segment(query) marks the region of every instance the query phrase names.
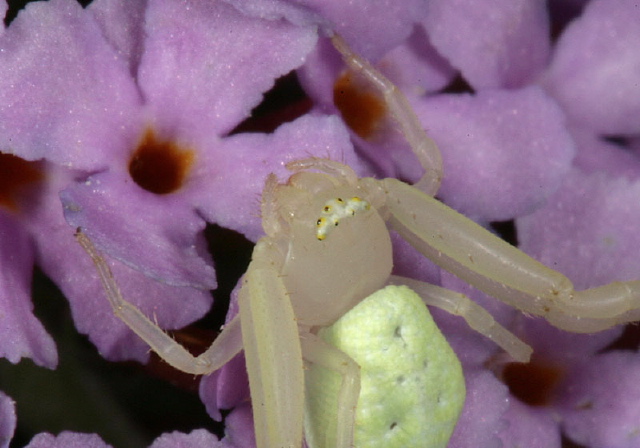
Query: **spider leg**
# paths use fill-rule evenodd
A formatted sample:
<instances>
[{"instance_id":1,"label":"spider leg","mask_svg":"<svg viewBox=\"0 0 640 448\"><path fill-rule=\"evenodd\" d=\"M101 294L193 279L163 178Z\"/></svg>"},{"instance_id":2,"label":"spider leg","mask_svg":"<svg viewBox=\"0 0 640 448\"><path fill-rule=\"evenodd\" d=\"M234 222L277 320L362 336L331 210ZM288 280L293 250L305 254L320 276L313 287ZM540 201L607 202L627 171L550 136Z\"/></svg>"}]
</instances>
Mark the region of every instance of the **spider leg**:
<instances>
[{"instance_id":1,"label":"spider leg","mask_svg":"<svg viewBox=\"0 0 640 448\"><path fill-rule=\"evenodd\" d=\"M360 389L360 368L357 363L344 353L326 342L316 335L309 333L301 333L301 341L304 360L338 373L343 377L338 397L335 430L323 435L310 434L315 428L307 426L307 443L313 443L316 439L324 436L325 440L317 440L318 446L323 446L341 448L349 448L353 446L355 418Z\"/></svg>"},{"instance_id":2,"label":"spider leg","mask_svg":"<svg viewBox=\"0 0 640 448\"><path fill-rule=\"evenodd\" d=\"M496 322L491 314L464 295L438 286L408 278L397 276L391 276L389 284L407 286L421 296L426 305L431 305L463 318L471 328L493 341L507 352L515 361L524 363L528 362L532 353L532 348L497 322Z\"/></svg>"},{"instance_id":3,"label":"spider leg","mask_svg":"<svg viewBox=\"0 0 640 448\"><path fill-rule=\"evenodd\" d=\"M304 380L303 365L298 327L288 293L276 269L278 257L267 238L262 238L254 249L252 261L244 277L243 284L238 297L246 362L249 379L257 444L258 448L287 447L299 448L302 444L303 413L304 407Z\"/></svg>"},{"instance_id":4,"label":"spider leg","mask_svg":"<svg viewBox=\"0 0 640 448\"><path fill-rule=\"evenodd\" d=\"M91 258L98 272L106 294L115 314L119 318L153 349L157 354L169 364L181 371L193 374L209 374L223 366L242 349L242 342L239 318L233 319L224 329L208 350L196 357L192 355L146 316L134 305L124 300L107 263L88 237L79 230L76 234L76 239Z\"/></svg>"},{"instance_id":5,"label":"spider leg","mask_svg":"<svg viewBox=\"0 0 640 448\"><path fill-rule=\"evenodd\" d=\"M267 176L263 190L261 204L262 226L266 234L272 237L283 232L283 226L277 212L276 189L278 185L278 181L276 175L272 173Z\"/></svg>"},{"instance_id":6,"label":"spider leg","mask_svg":"<svg viewBox=\"0 0 640 448\"><path fill-rule=\"evenodd\" d=\"M367 60L353 52L339 35L334 34L331 39L334 46L342 56L345 63L350 69L359 74L382 96L391 117L409 144L425 171L424 175L415 185L423 191L433 196L438 191L442 178L442 160L440 152L433 140L427 135L404 94L388 79L370 64Z\"/></svg>"},{"instance_id":7,"label":"spider leg","mask_svg":"<svg viewBox=\"0 0 640 448\"><path fill-rule=\"evenodd\" d=\"M640 281L617 283L576 293L570 280L560 273L545 266L452 209L420 191L395 179L384 179L383 183L387 196L387 207L390 213L389 224L412 245L435 263L484 292L526 313L542 316L555 326L572 332L591 332L600 331L618 324L634 321L640 317Z\"/></svg>"}]
</instances>

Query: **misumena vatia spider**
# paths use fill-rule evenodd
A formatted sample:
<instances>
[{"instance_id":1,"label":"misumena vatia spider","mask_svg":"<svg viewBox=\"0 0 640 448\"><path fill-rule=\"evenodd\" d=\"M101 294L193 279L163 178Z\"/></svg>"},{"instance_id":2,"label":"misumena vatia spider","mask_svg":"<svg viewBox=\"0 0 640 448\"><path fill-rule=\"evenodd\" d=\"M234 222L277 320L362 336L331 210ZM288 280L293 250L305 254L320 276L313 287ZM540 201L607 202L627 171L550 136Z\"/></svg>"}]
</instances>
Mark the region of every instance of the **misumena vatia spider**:
<instances>
[{"instance_id":1,"label":"misumena vatia spider","mask_svg":"<svg viewBox=\"0 0 640 448\"><path fill-rule=\"evenodd\" d=\"M578 292L564 275L546 267L434 198L441 179L441 158L435 145L425 134L403 95L366 61L353 53L337 35L332 40L348 66L379 92L390 115L404 135L427 172L415 187L394 179L359 178L351 168L335 161L313 158L286 164L293 173L286 183L279 183L274 175L268 176L262 199L263 228L266 234L256 245L239 294L239 312L207 351L195 358L132 305L123 299L104 260L84 234L78 232L78 240L94 260L115 313L168 363L185 372L204 375L217 370L241 350L245 351L252 397L257 445L262 448L301 447L305 396L303 359L342 374L336 425L336 448L352 447L355 411L360 385L358 365L339 350L324 342L317 334L319 329L330 325L366 297L390 283L410 286L425 302L462 316L472 328L496 342L518 361L527 362L532 349L500 325L486 311L461 294L414 280L392 276L392 250L389 228L397 232L433 262L485 292L526 313L545 317L553 325L573 332L593 332L640 318L640 281L617 283Z\"/></svg>"}]
</instances>

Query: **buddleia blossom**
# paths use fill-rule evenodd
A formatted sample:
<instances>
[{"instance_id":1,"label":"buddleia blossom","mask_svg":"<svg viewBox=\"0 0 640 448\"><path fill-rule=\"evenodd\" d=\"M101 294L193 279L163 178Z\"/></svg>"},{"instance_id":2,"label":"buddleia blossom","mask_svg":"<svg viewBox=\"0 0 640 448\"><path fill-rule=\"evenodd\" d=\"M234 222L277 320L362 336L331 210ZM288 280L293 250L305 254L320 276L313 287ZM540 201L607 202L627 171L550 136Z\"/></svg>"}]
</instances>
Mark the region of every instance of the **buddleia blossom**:
<instances>
[{"instance_id":1,"label":"buddleia blossom","mask_svg":"<svg viewBox=\"0 0 640 448\"><path fill-rule=\"evenodd\" d=\"M409 98L424 127L442 150L444 177L438 198L481 223L515 220L517 236L523 250L570 277L578 290L619 280L637 279L640 271L635 225L638 213L638 125L640 57L634 46L640 37L640 10L634 1L544 2L494 0L486 2L432 0L423 2L420 11L404 22L405 37L383 43L368 39L364 32L344 37L350 45L366 54ZM620 337L623 327L592 335L572 335L508 309L433 266L402 241L395 240L395 272L429 281L464 292L491 310L497 318L535 348L530 367L515 366L495 358L495 347L449 316L434 312L466 368L468 403L449 446L561 446L561 434L587 446L636 446L639 410L632 380L638 355L634 350L598 354ZM400 137L392 136L382 100L361 88L356 78L344 72L344 64L328 40L322 39L301 71L302 83L320 112L331 114L339 113L350 127L360 154L380 176L392 176L411 181L418 180L422 170ZM331 29L378 29L374 10L381 2L350 2L363 13L336 18L329 12L334 7L273 0L247 0L239 3L255 14L278 11L286 17L303 6L323 19L318 22ZM534 396L522 395L513 377L522 377ZM620 366L596 374L606 360ZM624 386L608 387L614 377ZM391 23L394 11L383 17Z\"/></svg>"},{"instance_id":2,"label":"buddleia blossom","mask_svg":"<svg viewBox=\"0 0 640 448\"><path fill-rule=\"evenodd\" d=\"M202 231L209 222L241 232L254 241L261 233L258 201L268 172L286 176L285 162L314 155L339 159L358 167L345 127L334 117L303 117L268 134L233 132L280 77L300 65L316 41L316 27L249 18L222 2L194 2L156 1L129 3L98 0L85 9L72 0L31 3L3 31L0 41L0 145L3 262L1 354L14 363L26 356L43 366L55 367L57 360L54 342L31 312L30 283L34 263L39 266L60 288L69 301L77 328L91 339L103 355L112 360L149 358L148 347L113 315L90 260L73 239L74 230L80 226L105 253L124 295L164 328L179 328L202 316L212 304L210 292L216 285L215 273ZM166 436L164 446L171 441L209 436ZM77 437L69 434L60 444L70 443Z\"/></svg>"}]
</instances>

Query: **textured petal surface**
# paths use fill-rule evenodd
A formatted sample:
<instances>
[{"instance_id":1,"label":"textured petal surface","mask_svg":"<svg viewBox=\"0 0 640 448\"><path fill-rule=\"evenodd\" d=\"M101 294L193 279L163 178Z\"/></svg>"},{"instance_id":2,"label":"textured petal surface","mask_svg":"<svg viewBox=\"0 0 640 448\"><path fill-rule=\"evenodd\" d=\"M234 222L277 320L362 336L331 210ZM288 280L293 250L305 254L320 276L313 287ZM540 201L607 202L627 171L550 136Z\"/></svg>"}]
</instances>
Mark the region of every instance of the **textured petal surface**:
<instances>
[{"instance_id":1,"label":"textured petal surface","mask_svg":"<svg viewBox=\"0 0 640 448\"><path fill-rule=\"evenodd\" d=\"M76 168L95 169L105 164L109 156L125 149L135 127L140 98L123 59L107 44L96 22L73 0L54 0L50 2L31 3L18 16L0 39L0 148L29 160L43 158Z\"/></svg>"},{"instance_id":2,"label":"textured petal surface","mask_svg":"<svg viewBox=\"0 0 640 448\"><path fill-rule=\"evenodd\" d=\"M349 1L321 0L304 0L300 1L280 0L233 0L228 2L248 13L262 17L285 17L295 23L315 23L341 34L357 52L370 59L376 60L408 37L414 24L419 22L426 14L427 0L407 0L400 2L392 0L353 0Z\"/></svg>"},{"instance_id":3,"label":"textured petal surface","mask_svg":"<svg viewBox=\"0 0 640 448\"><path fill-rule=\"evenodd\" d=\"M519 336L529 343L534 350L535 356L541 358L542 363L550 363L561 368L563 374L574 365L592 357L598 352L606 348L622 334L624 327L618 326L605 331L592 334L579 334L567 332L553 327L545 320L541 318L532 318L520 317L517 327Z\"/></svg>"},{"instance_id":4,"label":"textured petal surface","mask_svg":"<svg viewBox=\"0 0 640 448\"><path fill-rule=\"evenodd\" d=\"M583 16L572 23L561 36L553 59L543 83L562 105L572 120L601 134L640 134L640 121L636 119L640 114L640 54L637 50L637 44L640 40L640 7L635 0L603 1L597 0L589 3L585 9Z\"/></svg>"},{"instance_id":5,"label":"textured petal surface","mask_svg":"<svg viewBox=\"0 0 640 448\"><path fill-rule=\"evenodd\" d=\"M199 430L195 430L187 434L185 433L175 432L164 434L154 441L149 448L200 448L204 447L211 448L220 448L229 446L232 446L221 443L216 436L203 429Z\"/></svg>"},{"instance_id":6,"label":"textured petal surface","mask_svg":"<svg viewBox=\"0 0 640 448\"><path fill-rule=\"evenodd\" d=\"M90 176L86 181L75 183L61 193L67 222L74 228L80 227L104 251L151 277L168 284L212 289L216 288L215 273L208 256L201 234L206 224L185 201L183 194L158 195L144 190L131 182L127 174L110 171Z\"/></svg>"},{"instance_id":7,"label":"textured petal surface","mask_svg":"<svg viewBox=\"0 0 640 448\"><path fill-rule=\"evenodd\" d=\"M629 145L621 145L608 142L594 134L593 131L581 128L575 128L571 130L578 150L575 158L573 164L582 171L586 173L592 173L601 172L613 177L622 177L632 181L640 180L640 153L633 149L633 144L631 141Z\"/></svg>"},{"instance_id":8,"label":"textured petal surface","mask_svg":"<svg viewBox=\"0 0 640 448\"><path fill-rule=\"evenodd\" d=\"M328 158L345 163L361 173L361 163L356 159L348 133L344 125L337 117L322 117L304 116L293 122L280 126L274 134L238 134L224 139L219 148L208 148L207 159L193 176L201 178L202 187L193 190L194 204L206 220L242 233L254 242L263 234L260 217L260 200L267 174L275 173L281 181L287 179L292 173L285 168L287 162L314 156Z\"/></svg>"},{"instance_id":9,"label":"textured petal surface","mask_svg":"<svg viewBox=\"0 0 640 448\"><path fill-rule=\"evenodd\" d=\"M245 402L233 410L226 418L226 427L225 431L226 435L222 442L229 444L230 447L247 448L252 448L256 446L255 435L253 424L253 418L251 404L245 401Z\"/></svg>"},{"instance_id":10,"label":"textured petal surface","mask_svg":"<svg viewBox=\"0 0 640 448\"><path fill-rule=\"evenodd\" d=\"M0 0L0 16L3 20L5 17L6 13L8 9L8 5L7 0ZM0 26L0 36L4 31L5 27L3 22Z\"/></svg>"},{"instance_id":11,"label":"textured petal surface","mask_svg":"<svg viewBox=\"0 0 640 448\"><path fill-rule=\"evenodd\" d=\"M417 113L426 130L438 145L442 153L445 176L438 196L450 206L475 219L482 221L492 220L501 221L529 213L541 204L560 184L567 172L574 154L573 141L563 125L563 115L556 103L535 86L520 90L510 91L483 91L474 96L462 95L442 95L426 99L414 104Z\"/></svg>"},{"instance_id":12,"label":"textured petal surface","mask_svg":"<svg viewBox=\"0 0 640 448\"><path fill-rule=\"evenodd\" d=\"M317 39L314 27L299 28L282 21L256 20L243 15L222 1L184 3L164 0L157 0L150 3L146 18L147 41L140 68L139 81L145 97L151 108L154 122L159 128L173 131L174 135L194 136L203 133L226 133L246 117L262 98L262 94L273 86L274 80L300 66Z\"/></svg>"},{"instance_id":13,"label":"textured petal surface","mask_svg":"<svg viewBox=\"0 0 640 448\"><path fill-rule=\"evenodd\" d=\"M562 188L538 211L517 221L518 234L523 250L546 264L569 276L578 290L603 285L615 280L636 280L640 271L640 254L637 249L640 245L637 224L640 220L640 183L620 178L609 178L602 174L584 174L574 169L567 176Z\"/></svg>"},{"instance_id":14,"label":"textured petal surface","mask_svg":"<svg viewBox=\"0 0 640 448\"><path fill-rule=\"evenodd\" d=\"M0 356L15 364L24 357L32 359L38 365L53 368L57 366L57 353L55 344L40 322L33 314L33 306L31 300L31 279L33 270L34 258L33 249L28 236L17 220L0 211Z\"/></svg>"},{"instance_id":15,"label":"textured petal surface","mask_svg":"<svg viewBox=\"0 0 640 448\"><path fill-rule=\"evenodd\" d=\"M57 436L47 433L42 433L35 436L25 448L111 448L111 446L103 442L99 436L94 434L87 434L68 432L62 432Z\"/></svg>"},{"instance_id":16,"label":"textured petal surface","mask_svg":"<svg viewBox=\"0 0 640 448\"><path fill-rule=\"evenodd\" d=\"M38 208L30 212L28 224L38 249L37 261L44 271L60 288L70 302L74 320L79 331L88 335L104 356L112 360L134 359L143 360L148 359L148 347L119 320L115 317L105 296L103 288L98 279L95 267L73 237L74 230L64 220L58 197L58 191L70 181L74 173L50 171L49 175L48 191L44 193ZM156 281L112 259L107 258L124 296L142 309L145 314L156 321L162 328L180 328L201 317L209 308L212 300L208 291L190 288L170 286Z\"/></svg>"},{"instance_id":17,"label":"textured petal surface","mask_svg":"<svg viewBox=\"0 0 640 448\"><path fill-rule=\"evenodd\" d=\"M507 423L507 427L500 431L499 435L503 442L505 447L550 448L560 448L562 444L559 428L557 422L547 410L528 406L515 399L509 399L509 410L505 413L503 418Z\"/></svg>"},{"instance_id":18,"label":"textured petal surface","mask_svg":"<svg viewBox=\"0 0 640 448\"><path fill-rule=\"evenodd\" d=\"M428 4L425 27L435 47L452 65L460 70L464 78L475 88L498 87L520 87L535 79L546 65L550 49L549 28L545 1L538 0L494 0L478 2L473 0L430 0Z\"/></svg>"},{"instance_id":19,"label":"textured petal surface","mask_svg":"<svg viewBox=\"0 0 640 448\"><path fill-rule=\"evenodd\" d=\"M139 0L135 2L124 0L93 0L86 9L93 14L103 31L106 39L122 58L126 61L132 76L136 75L144 45L144 17L147 6L149 0Z\"/></svg>"},{"instance_id":20,"label":"textured petal surface","mask_svg":"<svg viewBox=\"0 0 640 448\"><path fill-rule=\"evenodd\" d=\"M7 395L0 391L0 448L8 448L16 427L16 421L15 402Z\"/></svg>"},{"instance_id":21,"label":"textured petal surface","mask_svg":"<svg viewBox=\"0 0 640 448\"><path fill-rule=\"evenodd\" d=\"M429 92L437 91L445 87L454 78L456 71L446 59L438 53L431 43L429 37L422 27L418 27L405 41L385 54L383 58L378 62L377 67L395 84L408 94L420 95Z\"/></svg>"},{"instance_id":22,"label":"textured petal surface","mask_svg":"<svg viewBox=\"0 0 640 448\"><path fill-rule=\"evenodd\" d=\"M626 352L611 352L597 356L588 363L578 366L565 385L559 402L562 403L563 427L567 434L578 443L585 446L616 448L634 448L640 445L640 386L637 379L640 374L640 358L637 352L630 351Z\"/></svg>"},{"instance_id":23,"label":"textured petal surface","mask_svg":"<svg viewBox=\"0 0 640 448\"><path fill-rule=\"evenodd\" d=\"M507 387L496 379L494 375L485 369L465 369L465 378L467 395L462 413L448 446L448 448L501 448L502 444L497 435L498 431L506 426L506 422L502 418L503 414L508 410L509 398Z\"/></svg>"}]
</instances>

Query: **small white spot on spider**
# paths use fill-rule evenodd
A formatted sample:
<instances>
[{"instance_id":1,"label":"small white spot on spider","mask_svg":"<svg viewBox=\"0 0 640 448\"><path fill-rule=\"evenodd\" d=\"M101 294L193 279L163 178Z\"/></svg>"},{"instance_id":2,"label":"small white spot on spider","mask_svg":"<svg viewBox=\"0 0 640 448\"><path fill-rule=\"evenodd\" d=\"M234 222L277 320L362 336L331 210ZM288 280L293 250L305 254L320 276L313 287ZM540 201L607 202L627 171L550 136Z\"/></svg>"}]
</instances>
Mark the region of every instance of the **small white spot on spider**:
<instances>
[{"instance_id":1,"label":"small white spot on spider","mask_svg":"<svg viewBox=\"0 0 640 448\"><path fill-rule=\"evenodd\" d=\"M331 228L338 226L340 219L354 216L357 212L370 209L370 204L366 201L358 197L353 197L345 201L343 198L335 198L327 201L323 207L322 216L316 220L316 233L317 239L321 241L326 238Z\"/></svg>"}]
</instances>

